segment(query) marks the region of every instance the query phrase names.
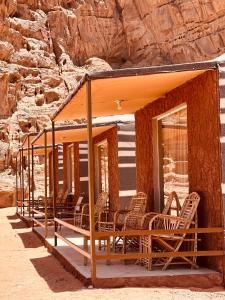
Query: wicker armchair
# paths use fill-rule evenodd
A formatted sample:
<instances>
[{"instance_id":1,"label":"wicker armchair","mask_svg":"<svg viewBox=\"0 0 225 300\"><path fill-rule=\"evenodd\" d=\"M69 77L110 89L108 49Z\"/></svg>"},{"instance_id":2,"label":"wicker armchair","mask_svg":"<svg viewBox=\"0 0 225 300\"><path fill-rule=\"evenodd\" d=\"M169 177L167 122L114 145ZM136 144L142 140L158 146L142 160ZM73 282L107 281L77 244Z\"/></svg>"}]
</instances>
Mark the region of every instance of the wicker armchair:
<instances>
[{"instance_id":1,"label":"wicker armchair","mask_svg":"<svg viewBox=\"0 0 225 300\"><path fill-rule=\"evenodd\" d=\"M135 215L139 215L145 213L147 205L147 195L141 191L134 196L132 198L128 209L126 210L119 210L114 213L114 230L122 230L124 226L124 224L128 223L128 219L129 221L130 227L136 223Z\"/></svg>"},{"instance_id":2,"label":"wicker armchair","mask_svg":"<svg viewBox=\"0 0 225 300\"><path fill-rule=\"evenodd\" d=\"M123 230L134 230L139 229L141 230L148 229L150 220L159 213L154 212L144 213L133 214L132 212L128 213L125 219ZM176 212L176 214L178 217L181 210L181 207L178 196L177 196L176 192L172 191L169 195L165 206L161 214L170 215L174 209ZM140 247L140 251L141 251L141 247L140 238L138 237L128 237L130 238L125 237L123 240L123 253L125 253L129 247L136 248Z\"/></svg>"},{"instance_id":3,"label":"wicker armchair","mask_svg":"<svg viewBox=\"0 0 225 300\"><path fill-rule=\"evenodd\" d=\"M138 193L132 197L129 208L128 210L120 210L116 211L114 215L113 226L113 230L116 231L126 230L133 229L137 229L139 224L140 216L144 216L142 215L146 212L147 204L147 196L144 192L140 192ZM113 249L115 253L116 248L120 248L121 246L121 240L122 242L122 250L124 254L126 252L127 244L131 245L130 241L133 239L131 238L122 237L118 235L118 236L113 239Z\"/></svg>"},{"instance_id":4,"label":"wicker armchair","mask_svg":"<svg viewBox=\"0 0 225 300\"><path fill-rule=\"evenodd\" d=\"M161 214L166 215L171 215L173 210L174 211L176 212L176 216L179 216L181 211L181 205L178 197L176 192L174 191L168 195L168 196L166 204ZM150 212L143 215L143 214L139 216L138 224L138 228L136 229L148 229L149 227L149 223L152 218L159 214L156 212ZM129 221L128 224L125 224L126 228L129 228Z\"/></svg>"},{"instance_id":5,"label":"wicker armchair","mask_svg":"<svg viewBox=\"0 0 225 300\"><path fill-rule=\"evenodd\" d=\"M192 226L197 227L197 208L200 200L200 196L195 192L193 192L186 198L183 205L179 216L175 216L159 214L155 216L150 220L149 227L150 230L159 229L169 230L172 229L188 229ZM146 251L150 253L155 251L160 252L177 252L183 247L193 251L197 251L197 234L171 234L163 233L165 234L150 235L146 241L147 241L146 247L144 247ZM146 259L148 269L151 270L153 266L162 266L162 270L166 270L170 264L176 263L176 257L168 257L164 258L152 258ZM190 264L192 267L197 268L196 261L196 257L179 257L178 263L183 263Z\"/></svg>"},{"instance_id":6,"label":"wicker armchair","mask_svg":"<svg viewBox=\"0 0 225 300\"><path fill-rule=\"evenodd\" d=\"M87 228L89 227L89 204L84 204L82 207L81 212L75 213L74 214L74 225L78 227ZM100 193L95 204L94 209L95 222L97 225L100 216L102 212L106 209L106 206L108 198L109 197L107 192L103 192L101 193Z\"/></svg>"}]
</instances>

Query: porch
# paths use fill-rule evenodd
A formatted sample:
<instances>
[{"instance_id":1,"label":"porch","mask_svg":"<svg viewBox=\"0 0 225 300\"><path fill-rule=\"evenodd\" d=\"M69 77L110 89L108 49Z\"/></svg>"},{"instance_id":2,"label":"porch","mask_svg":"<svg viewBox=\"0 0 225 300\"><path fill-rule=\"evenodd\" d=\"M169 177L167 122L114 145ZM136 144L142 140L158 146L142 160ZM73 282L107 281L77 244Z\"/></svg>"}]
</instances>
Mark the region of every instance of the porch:
<instances>
[{"instance_id":1,"label":"porch","mask_svg":"<svg viewBox=\"0 0 225 300\"><path fill-rule=\"evenodd\" d=\"M150 271L134 262L125 264L121 259L111 261L110 266L103 260L97 261L96 270L96 278L95 287L107 288L128 286L135 287L180 287L211 288L217 286L221 286L223 282L222 274L211 269L201 267L197 269L183 268L184 267L177 268L177 267L163 271L157 269ZM41 227L34 227L33 230L45 244L49 251L55 255L66 269L80 279L88 286L92 284L91 275L91 266L89 261L85 267L84 262L84 257L59 238L57 246L54 246L54 227L52 226L48 228L48 237L45 239L45 230ZM83 236L67 228L63 227L59 233L72 243L82 248L83 248ZM100 252L96 242L96 255L106 255L106 250L102 249ZM88 247L88 251L90 254L90 244Z\"/></svg>"}]
</instances>

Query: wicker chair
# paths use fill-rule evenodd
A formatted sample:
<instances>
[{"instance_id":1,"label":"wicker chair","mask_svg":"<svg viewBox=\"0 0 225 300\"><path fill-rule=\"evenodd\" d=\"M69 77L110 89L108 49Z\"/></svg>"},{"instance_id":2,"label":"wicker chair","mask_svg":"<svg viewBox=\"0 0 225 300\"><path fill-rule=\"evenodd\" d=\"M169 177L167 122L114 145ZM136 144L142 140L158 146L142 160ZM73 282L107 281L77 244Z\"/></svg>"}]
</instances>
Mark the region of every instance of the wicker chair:
<instances>
[{"instance_id":1,"label":"wicker chair","mask_svg":"<svg viewBox=\"0 0 225 300\"><path fill-rule=\"evenodd\" d=\"M154 212L134 214L130 213L126 216L125 221L123 228L123 230L134 230L139 229L141 230L148 229L150 220L159 213ZM179 200L179 199L175 191L172 191L168 196L168 198L165 206L162 212L162 214L169 215L171 215L172 211L175 211L177 216L179 216L181 210L181 206ZM142 243L140 242L140 238L142 241L142 238L136 237L132 237L128 238L124 238L123 247L123 253L125 253L128 248L132 245L134 245L134 248L140 247L139 248L141 252L141 247ZM146 238L145 236L144 239Z\"/></svg>"},{"instance_id":2,"label":"wicker chair","mask_svg":"<svg viewBox=\"0 0 225 300\"><path fill-rule=\"evenodd\" d=\"M81 212L75 213L74 214L74 225L78 227L84 228L88 228L89 226L89 204L84 204L82 207ZM100 193L95 204L94 208L95 224L97 224L99 220L99 218L101 214L106 208L106 206L108 198L109 197L107 192L104 192Z\"/></svg>"},{"instance_id":3,"label":"wicker chair","mask_svg":"<svg viewBox=\"0 0 225 300\"><path fill-rule=\"evenodd\" d=\"M146 212L147 204L147 196L146 194L142 192L138 192L135 196L132 197L128 210L120 210L116 211L114 215L113 228L114 231L117 231L133 229L137 229L139 223L140 217L141 214L142 216ZM121 237L119 235L113 239L113 247L114 251L121 246L121 240L122 242L122 252L124 253L126 252L127 244L131 245L131 242L132 238Z\"/></svg>"},{"instance_id":4,"label":"wicker chair","mask_svg":"<svg viewBox=\"0 0 225 300\"><path fill-rule=\"evenodd\" d=\"M195 192L193 192L186 198L183 205L179 216L175 216L159 214L155 216L150 220L149 227L150 230L159 229L169 230L172 229L188 229L192 226L197 227L197 208L200 200L200 196ZM163 233L165 234L150 235L148 238L148 243L146 249L149 253L157 251L158 252L177 252L183 247L187 247L193 251L197 251L197 234L171 234ZM168 257L164 258L151 258L147 259L147 266L150 271L153 266L162 266L162 270L166 270L171 263L181 263L190 264L192 267L197 268L196 261L196 257L188 258L190 257L180 257L178 261L175 261L175 257Z\"/></svg>"},{"instance_id":5,"label":"wicker chair","mask_svg":"<svg viewBox=\"0 0 225 300\"><path fill-rule=\"evenodd\" d=\"M135 214L136 215L142 214L146 212L147 202L147 195L141 191L134 196L132 198L128 209L126 210L119 210L114 213L114 230L122 230L128 219L130 220L129 222L130 226L136 224Z\"/></svg>"},{"instance_id":6,"label":"wicker chair","mask_svg":"<svg viewBox=\"0 0 225 300\"><path fill-rule=\"evenodd\" d=\"M174 191L168 195L168 196L166 204L161 214L166 215L171 215L173 210L174 211L175 211L177 216L179 216L181 211L181 207L179 199L176 192ZM138 228L136 229L148 229L149 227L149 223L152 218L159 214L156 212L150 212L143 215L140 215L138 222ZM129 227L129 221L126 225L127 230Z\"/></svg>"}]
</instances>

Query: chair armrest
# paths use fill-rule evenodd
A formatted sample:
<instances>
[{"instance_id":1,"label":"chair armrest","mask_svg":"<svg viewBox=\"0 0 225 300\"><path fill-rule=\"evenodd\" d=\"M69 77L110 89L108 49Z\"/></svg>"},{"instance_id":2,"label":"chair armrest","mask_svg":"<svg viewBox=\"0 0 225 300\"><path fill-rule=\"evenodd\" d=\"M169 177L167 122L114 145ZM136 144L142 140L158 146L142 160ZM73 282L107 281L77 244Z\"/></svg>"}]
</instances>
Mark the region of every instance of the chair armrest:
<instances>
[{"instance_id":1,"label":"chair armrest","mask_svg":"<svg viewBox=\"0 0 225 300\"><path fill-rule=\"evenodd\" d=\"M116 211L115 212L113 218L114 219L114 223L116 224L118 219L120 215L124 215L130 212L130 210L118 210Z\"/></svg>"},{"instance_id":2,"label":"chair armrest","mask_svg":"<svg viewBox=\"0 0 225 300\"><path fill-rule=\"evenodd\" d=\"M82 207L81 214L89 215L89 204L84 204Z\"/></svg>"},{"instance_id":3,"label":"chair armrest","mask_svg":"<svg viewBox=\"0 0 225 300\"><path fill-rule=\"evenodd\" d=\"M176 224L180 223L178 222L183 222L191 224L195 224L195 222L191 221L181 217L168 215L162 214L158 214L154 216L153 217L149 223L149 229L165 229L176 229Z\"/></svg>"},{"instance_id":4,"label":"chair armrest","mask_svg":"<svg viewBox=\"0 0 225 300\"><path fill-rule=\"evenodd\" d=\"M147 212L149 213L144 213L146 214L142 215L141 220L141 225L140 223L141 229L148 229L149 227L149 223L154 216L158 215L158 213L154 212Z\"/></svg>"}]
</instances>

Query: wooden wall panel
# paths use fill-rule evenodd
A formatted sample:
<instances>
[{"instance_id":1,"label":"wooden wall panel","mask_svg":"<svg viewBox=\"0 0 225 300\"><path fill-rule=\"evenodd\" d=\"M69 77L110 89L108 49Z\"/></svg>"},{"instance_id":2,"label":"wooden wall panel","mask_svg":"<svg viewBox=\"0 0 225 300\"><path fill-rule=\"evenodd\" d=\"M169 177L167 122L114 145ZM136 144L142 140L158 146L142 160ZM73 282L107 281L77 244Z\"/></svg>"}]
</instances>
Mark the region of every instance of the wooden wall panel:
<instances>
[{"instance_id":1,"label":"wooden wall panel","mask_svg":"<svg viewBox=\"0 0 225 300\"><path fill-rule=\"evenodd\" d=\"M79 196L81 192L80 187L80 169L79 152L79 143L75 143L73 144L74 154L74 173L75 189L75 200L78 199Z\"/></svg>"},{"instance_id":2,"label":"wooden wall panel","mask_svg":"<svg viewBox=\"0 0 225 300\"><path fill-rule=\"evenodd\" d=\"M150 207L153 208L153 197L154 193L153 174L153 155L152 132L152 118L157 116L183 103L187 103L188 121L188 143L189 179L190 191L197 191L201 197L198 213L200 227L210 227L223 226L221 199L221 162L220 139L219 106L218 87L217 83L218 79L217 71L209 71L167 94L165 98L159 99L136 113L136 131L137 165L137 190L146 192L150 198ZM211 249L216 245L219 249L223 249L223 235L219 235L202 236L202 241L199 248ZM223 259L212 257L201 259L201 263L207 266L221 271Z\"/></svg>"}]
</instances>

